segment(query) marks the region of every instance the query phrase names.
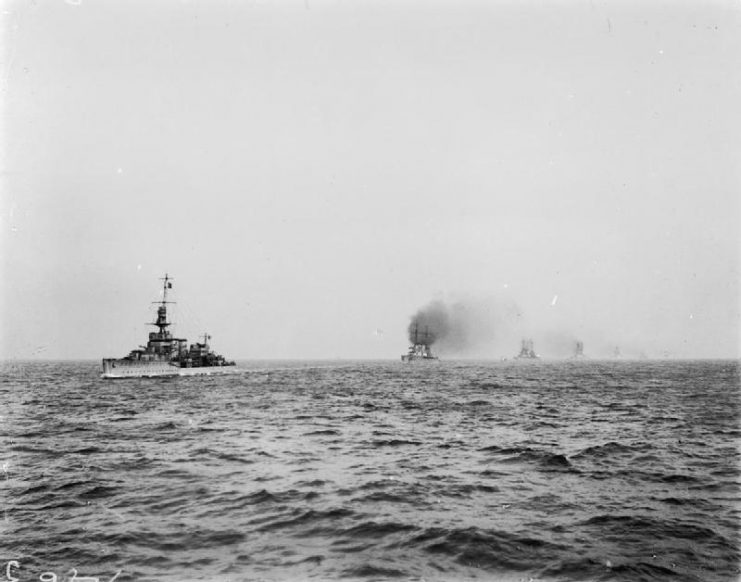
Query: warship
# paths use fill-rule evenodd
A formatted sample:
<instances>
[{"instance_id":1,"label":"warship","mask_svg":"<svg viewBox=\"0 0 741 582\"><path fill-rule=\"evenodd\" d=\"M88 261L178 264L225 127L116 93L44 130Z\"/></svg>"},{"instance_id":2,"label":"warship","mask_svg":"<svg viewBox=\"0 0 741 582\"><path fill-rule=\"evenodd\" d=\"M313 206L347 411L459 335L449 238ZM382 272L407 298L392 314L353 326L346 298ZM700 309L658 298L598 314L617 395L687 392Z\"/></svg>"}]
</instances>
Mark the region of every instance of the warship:
<instances>
[{"instance_id":1,"label":"warship","mask_svg":"<svg viewBox=\"0 0 741 582\"><path fill-rule=\"evenodd\" d=\"M580 359L585 358L584 351L583 342L577 340L575 344L575 349L574 353L572 357L575 359Z\"/></svg>"},{"instance_id":2,"label":"warship","mask_svg":"<svg viewBox=\"0 0 741 582\"><path fill-rule=\"evenodd\" d=\"M158 331L149 333L147 345L133 350L123 358L106 358L102 360L103 378L124 378L204 375L233 373L237 371L235 362L227 361L224 357L213 352L207 342L212 337L206 333L203 337L203 343L197 342L188 346L188 339L174 338L168 328L171 324L167 317L167 305L173 302L167 300L168 290L172 289L172 278L165 273L162 300L154 303L159 303L156 321L149 324L157 327Z\"/></svg>"},{"instance_id":3,"label":"warship","mask_svg":"<svg viewBox=\"0 0 741 582\"><path fill-rule=\"evenodd\" d=\"M430 347L429 334L427 328L424 333L420 335L418 331L418 327L415 323L414 332L414 337L412 345L409 348L408 353L401 356L401 360L404 362L421 361L438 361L438 358L432 354Z\"/></svg>"},{"instance_id":4,"label":"warship","mask_svg":"<svg viewBox=\"0 0 741 582\"><path fill-rule=\"evenodd\" d=\"M539 359L539 357L534 350L534 345L532 339L523 339L520 353L514 359Z\"/></svg>"}]
</instances>

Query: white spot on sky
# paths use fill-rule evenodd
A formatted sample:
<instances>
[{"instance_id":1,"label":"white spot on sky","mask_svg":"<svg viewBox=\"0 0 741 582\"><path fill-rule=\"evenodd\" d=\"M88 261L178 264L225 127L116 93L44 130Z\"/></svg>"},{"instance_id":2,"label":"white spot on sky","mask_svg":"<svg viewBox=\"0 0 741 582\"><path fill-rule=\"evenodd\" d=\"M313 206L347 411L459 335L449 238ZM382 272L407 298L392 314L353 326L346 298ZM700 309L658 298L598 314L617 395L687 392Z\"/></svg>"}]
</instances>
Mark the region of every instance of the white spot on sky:
<instances>
[{"instance_id":1,"label":"white spot on sky","mask_svg":"<svg viewBox=\"0 0 741 582\"><path fill-rule=\"evenodd\" d=\"M123 173L123 169L119 167L117 170L117 172L118 174L122 174Z\"/></svg>"},{"instance_id":2,"label":"white spot on sky","mask_svg":"<svg viewBox=\"0 0 741 582\"><path fill-rule=\"evenodd\" d=\"M140 264L138 265L137 266L137 270L140 271L142 267Z\"/></svg>"},{"instance_id":3,"label":"white spot on sky","mask_svg":"<svg viewBox=\"0 0 741 582\"><path fill-rule=\"evenodd\" d=\"M553 298L551 304L553 306L555 306L557 302L558 298L558 297L557 293Z\"/></svg>"},{"instance_id":4,"label":"white spot on sky","mask_svg":"<svg viewBox=\"0 0 741 582\"><path fill-rule=\"evenodd\" d=\"M82 0L66 0L66 3L70 5L77 6L78 6L82 4Z\"/></svg>"}]
</instances>

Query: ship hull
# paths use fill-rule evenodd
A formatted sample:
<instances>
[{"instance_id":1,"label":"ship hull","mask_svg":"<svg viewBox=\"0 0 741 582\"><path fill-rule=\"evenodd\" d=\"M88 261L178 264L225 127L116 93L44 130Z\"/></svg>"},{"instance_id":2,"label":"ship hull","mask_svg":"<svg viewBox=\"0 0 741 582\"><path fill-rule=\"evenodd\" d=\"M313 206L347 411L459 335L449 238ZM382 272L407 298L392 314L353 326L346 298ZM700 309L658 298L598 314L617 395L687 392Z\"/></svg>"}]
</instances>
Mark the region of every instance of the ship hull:
<instances>
[{"instance_id":1,"label":"ship hull","mask_svg":"<svg viewBox=\"0 0 741 582\"><path fill-rule=\"evenodd\" d=\"M111 379L160 377L181 377L209 375L222 375L233 374L242 372L235 366L204 366L188 368L183 368L174 363L166 361L132 361L120 359L104 359L102 378Z\"/></svg>"},{"instance_id":2,"label":"ship hull","mask_svg":"<svg viewBox=\"0 0 741 582\"><path fill-rule=\"evenodd\" d=\"M430 356L406 355L401 355L401 362L410 362L423 361L432 362L439 361L438 357Z\"/></svg>"}]
</instances>

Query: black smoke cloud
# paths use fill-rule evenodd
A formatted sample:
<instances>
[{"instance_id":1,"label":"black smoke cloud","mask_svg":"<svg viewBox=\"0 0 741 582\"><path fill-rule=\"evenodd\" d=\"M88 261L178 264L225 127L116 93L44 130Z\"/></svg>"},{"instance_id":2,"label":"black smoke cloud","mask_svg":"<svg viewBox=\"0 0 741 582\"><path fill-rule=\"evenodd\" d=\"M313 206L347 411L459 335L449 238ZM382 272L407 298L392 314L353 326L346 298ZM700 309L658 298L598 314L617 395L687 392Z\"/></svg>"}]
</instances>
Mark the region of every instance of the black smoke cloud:
<instances>
[{"instance_id":1,"label":"black smoke cloud","mask_svg":"<svg viewBox=\"0 0 741 582\"><path fill-rule=\"evenodd\" d=\"M491 298L478 299L468 298L450 302L439 300L431 302L412 316L407 330L410 343L415 343L415 331L418 341L433 346L435 351L443 354L463 356L488 356L500 345L512 344L517 336L518 323L521 316L520 310L514 302Z\"/></svg>"},{"instance_id":2,"label":"black smoke cloud","mask_svg":"<svg viewBox=\"0 0 741 582\"><path fill-rule=\"evenodd\" d=\"M531 312L525 314L514 299L508 296L465 296L452 301L436 300L419 309L410 319L407 331L410 344L414 342L415 327L419 343L427 343L435 354L447 357L480 358L512 358L518 354L523 339L533 339L535 352L544 358L567 359L575 356L577 340L583 342L584 356L593 359L614 358L617 345L623 358L646 357L646 350L628 338L607 337L600 331L565 321L558 325L544 323L547 317L539 317Z\"/></svg>"},{"instance_id":3,"label":"black smoke cloud","mask_svg":"<svg viewBox=\"0 0 741 582\"><path fill-rule=\"evenodd\" d=\"M448 312L448 307L440 301L436 301L421 309L412 317L408 327L408 335L410 343L425 343L429 345L435 344L438 340L448 338L451 334L451 319Z\"/></svg>"}]
</instances>

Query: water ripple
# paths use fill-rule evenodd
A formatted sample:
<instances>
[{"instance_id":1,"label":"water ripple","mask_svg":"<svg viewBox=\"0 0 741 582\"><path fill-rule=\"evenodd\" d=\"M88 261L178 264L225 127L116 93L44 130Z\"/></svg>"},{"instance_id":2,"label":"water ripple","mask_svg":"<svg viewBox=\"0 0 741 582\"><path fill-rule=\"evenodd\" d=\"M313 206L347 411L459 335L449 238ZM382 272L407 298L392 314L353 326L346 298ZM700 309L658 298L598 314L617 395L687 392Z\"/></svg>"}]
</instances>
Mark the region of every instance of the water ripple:
<instances>
[{"instance_id":1,"label":"water ripple","mask_svg":"<svg viewBox=\"0 0 741 582\"><path fill-rule=\"evenodd\" d=\"M739 363L735 362L440 363L433 367L377 362L245 364L248 374L218 378L145 379L111 383L98 379L97 363L15 363L2 369L0 435L3 445L0 544L7 559L21 562L26 579L37 579L45 570L69 577L71 569L106 582L120 571L117 581L248 580L579 580L725 582L740 577Z\"/></svg>"}]
</instances>

